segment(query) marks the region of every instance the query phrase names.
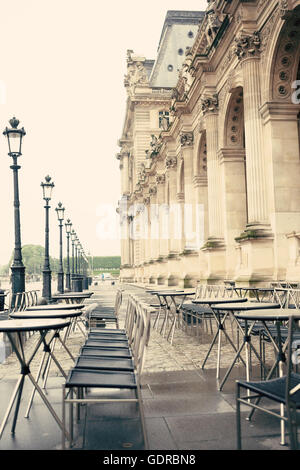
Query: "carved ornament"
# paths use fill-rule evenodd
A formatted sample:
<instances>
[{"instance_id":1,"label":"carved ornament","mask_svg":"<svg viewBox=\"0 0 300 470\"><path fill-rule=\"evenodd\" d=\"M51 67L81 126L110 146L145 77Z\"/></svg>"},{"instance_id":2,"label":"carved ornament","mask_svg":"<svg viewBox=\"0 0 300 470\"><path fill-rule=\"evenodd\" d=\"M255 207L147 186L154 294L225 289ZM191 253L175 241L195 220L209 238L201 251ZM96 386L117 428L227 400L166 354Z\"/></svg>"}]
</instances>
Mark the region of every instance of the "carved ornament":
<instances>
[{"instance_id":1,"label":"carved ornament","mask_svg":"<svg viewBox=\"0 0 300 470\"><path fill-rule=\"evenodd\" d=\"M259 32L255 31L252 35L246 35L242 33L235 39L235 44L234 51L240 61L241 60L251 57L256 57L259 55L261 42Z\"/></svg>"},{"instance_id":2,"label":"carved ornament","mask_svg":"<svg viewBox=\"0 0 300 470\"><path fill-rule=\"evenodd\" d=\"M201 104L203 114L209 113L213 113L218 112L219 106L218 96L219 95L215 94L210 97L204 97L206 98L202 99Z\"/></svg>"},{"instance_id":3,"label":"carved ornament","mask_svg":"<svg viewBox=\"0 0 300 470\"><path fill-rule=\"evenodd\" d=\"M193 132L184 132L186 133L181 133L180 138L180 142L182 147L190 146L193 145L194 139Z\"/></svg>"},{"instance_id":4,"label":"carved ornament","mask_svg":"<svg viewBox=\"0 0 300 470\"><path fill-rule=\"evenodd\" d=\"M168 169L172 168L176 168L177 166L177 158L176 156L174 157L167 157L166 160L165 165L166 163L166 168Z\"/></svg>"}]
</instances>

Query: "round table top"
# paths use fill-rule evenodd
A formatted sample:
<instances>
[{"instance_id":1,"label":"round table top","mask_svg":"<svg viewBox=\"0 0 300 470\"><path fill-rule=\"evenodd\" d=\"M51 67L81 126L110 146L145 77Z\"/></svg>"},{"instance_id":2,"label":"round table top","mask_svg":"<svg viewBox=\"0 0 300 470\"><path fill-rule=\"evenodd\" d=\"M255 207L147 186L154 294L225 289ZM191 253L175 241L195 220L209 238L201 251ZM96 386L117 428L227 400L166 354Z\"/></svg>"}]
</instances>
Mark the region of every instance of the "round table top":
<instances>
[{"instance_id":1,"label":"round table top","mask_svg":"<svg viewBox=\"0 0 300 470\"><path fill-rule=\"evenodd\" d=\"M146 289L146 292L149 293L158 293L165 292L163 293L174 292L182 292L183 294L184 290L179 290L181 289L176 290L172 289L173 290L169 289L164 289L166 290L158 289Z\"/></svg>"},{"instance_id":2,"label":"round table top","mask_svg":"<svg viewBox=\"0 0 300 470\"><path fill-rule=\"evenodd\" d=\"M171 297L179 296L194 295L195 295L195 291L191 292L177 291L157 291L155 292L157 295L166 296L173 296Z\"/></svg>"},{"instance_id":3,"label":"round table top","mask_svg":"<svg viewBox=\"0 0 300 470\"><path fill-rule=\"evenodd\" d=\"M68 326L71 322L61 319L17 319L13 320L6 320L0 321L0 332L6 332L31 331L47 330L56 329L60 329Z\"/></svg>"},{"instance_id":4,"label":"round table top","mask_svg":"<svg viewBox=\"0 0 300 470\"><path fill-rule=\"evenodd\" d=\"M61 299L70 298L78 297L83 298L87 298L94 294L93 293L93 292L71 292L67 293L57 294L52 295L53 300L54 299L58 299L63 298Z\"/></svg>"},{"instance_id":5,"label":"round table top","mask_svg":"<svg viewBox=\"0 0 300 470\"><path fill-rule=\"evenodd\" d=\"M271 309L273 309L280 308L280 304L274 303L260 302L256 302L246 301L248 302L230 303L225 303L223 304L221 303L212 307L215 308L213 309L220 310L239 311L244 310L242 311L250 310Z\"/></svg>"},{"instance_id":6,"label":"round table top","mask_svg":"<svg viewBox=\"0 0 300 470\"><path fill-rule=\"evenodd\" d=\"M254 320L256 319L261 321L263 320L268 321L268 320L272 321L279 320L286 320L292 316L300 319L300 309L275 308L270 310L253 310L235 314L236 318Z\"/></svg>"},{"instance_id":7,"label":"round table top","mask_svg":"<svg viewBox=\"0 0 300 470\"><path fill-rule=\"evenodd\" d=\"M64 318L72 318L80 316L83 313L79 310L50 310L30 311L24 310L26 311L15 312L10 314L10 318L15 319L30 319Z\"/></svg>"},{"instance_id":8,"label":"round table top","mask_svg":"<svg viewBox=\"0 0 300 470\"><path fill-rule=\"evenodd\" d=\"M216 304L223 304L243 303L248 301L248 299L246 298L202 298L200 299L196 299L192 300L192 303L197 304L209 304L207 305Z\"/></svg>"},{"instance_id":9,"label":"round table top","mask_svg":"<svg viewBox=\"0 0 300 470\"><path fill-rule=\"evenodd\" d=\"M46 305L40 305L28 307L27 306L26 311L34 311L53 310L70 310L81 309L85 307L85 304L48 304Z\"/></svg>"}]
</instances>

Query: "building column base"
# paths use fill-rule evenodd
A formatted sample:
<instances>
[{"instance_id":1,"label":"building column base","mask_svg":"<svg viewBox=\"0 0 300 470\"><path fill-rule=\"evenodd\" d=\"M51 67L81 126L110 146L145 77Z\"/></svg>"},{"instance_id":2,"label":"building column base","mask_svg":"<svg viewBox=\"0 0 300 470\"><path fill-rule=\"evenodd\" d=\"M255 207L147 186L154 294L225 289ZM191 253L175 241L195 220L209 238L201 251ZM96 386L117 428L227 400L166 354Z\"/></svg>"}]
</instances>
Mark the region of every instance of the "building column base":
<instances>
[{"instance_id":1,"label":"building column base","mask_svg":"<svg viewBox=\"0 0 300 470\"><path fill-rule=\"evenodd\" d=\"M203 273L202 278L208 283L217 283L225 279L226 275L226 249L224 239L218 238L209 237L205 243L201 250L205 255L206 259L206 269Z\"/></svg>"},{"instance_id":2,"label":"building column base","mask_svg":"<svg viewBox=\"0 0 300 470\"><path fill-rule=\"evenodd\" d=\"M266 283L274 280L275 265L274 264L274 238L270 230L268 228L267 230L260 228L259 231L252 231L246 230L241 236L236 239L237 243L238 260L238 264L235 275L235 281L251 285L251 284Z\"/></svg>"}]
</instances>

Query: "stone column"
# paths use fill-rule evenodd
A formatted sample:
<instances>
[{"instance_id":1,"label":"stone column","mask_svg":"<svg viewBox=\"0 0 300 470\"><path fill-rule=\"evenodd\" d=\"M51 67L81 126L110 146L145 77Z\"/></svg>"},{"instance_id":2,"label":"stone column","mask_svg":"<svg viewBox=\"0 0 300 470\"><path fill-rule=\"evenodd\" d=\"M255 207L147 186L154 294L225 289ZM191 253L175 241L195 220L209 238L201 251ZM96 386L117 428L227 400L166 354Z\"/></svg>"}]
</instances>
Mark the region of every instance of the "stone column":
<instances>
[{"instance_id":1,"label":"stone column","mask_svg":"<svg viewBox=\"0 0 300 470\"><path fill-rule=\"evenodd\" d=\"M235 39L236 43L235 51L240 61L243 77L243 89L245 136L247 195L248 221L243 233L236 239L240 253L240 263L237 269L235 278L237 282L246 282L256 284L265 282L274 279L274 255L273 236L270 223L270 197L272 189L268 182L267 173L267 159L263 134L263 126L260 111L261 102L260 65L260 40L259 33L255 32L251 35L242 33Z\"/></svg>"},{"instance_id":2,"label":"stone column","mask_svg":"<svg viewBox=\"0 0 300 470\"><path fill-rule=\"evenodd\" d=\"M150 221L150 240L151 252L150 261L151 263L155 262L158 258L159 254L159 226L158 222L157 191L157 185L153 185L149 187L150 203L150 215L149 213Z\"/></svg>"},{"instance_id":3,"label":"stone column","mask_svg":"<svg viewBox=\"0 0 300 470\"><path fill-rule=\"evenodd\" d=\"M195 199L193 180L193 163L194 137L192 132L182 132L180 138L182 156L184 163L184 230L185 238L184 253L197 251L196 226Z\"/></svg>"},{"instance_id":4,"label":"stone column","mask_svg":"<svg viewBox=\"0 0 300 470\"><path fill-rule=\"evenodd\" d=\"M299 105L287 101L285 102L266 102L260 109L264 127L265 144L268 167L268 183L273 189L270 201L270 211L273 216L271 220L274 237L274 278L278 280L286 279L292 281L300 279L300 267L298 256L294 257L294 246L298 245L299 240L300 218L300 161L298 121Z\"/></svg>"},{"instance_id":5,"label":"stone column","mask_svg":"<svg viewBox=\"0 0 300 470\"><path fill-rule=\"evenodd\" d=\"M166 206L165 193L165 185L166 179L165 174L156 174L157 194L158 215L159 231L159 250L158 257L161 261L166 258L168 254L167 250L168 246L168 211Z\"/></svg>"},{"instance_id":6,"label":"stone column","mask_svg":"<svg viewBox=\"0 0 300 470\"><path fill-rule=\"evenodd\" d=\"M178 229L178 214L177 191L177 156L167 157L166 162L167 176L169 184L169 231L168 254L169 258L176 258L179 254L179 245L178 241L181 234Z\"/></svg>"},{"instance_id":7,"label":"stone column","mask_svg":"<svg viewBox=\"0 0 300 470\"><path fill-rule=\"evenodd\" d=\"M259 57L260 49L260 41L259 34L255 32L253 35L242 35L236 39L236 46L235 51L241 63L243 78L244 117L245 127L246 162L247 184L248 214L248 222L245 230L257 231L261 234L266 231L270 231L268 196L266 162L264 150L262 122L259 109L261 104L260 65Z\"/></svg>"},{"instance_id":8,"label":"stone column","mask_svg":"<svg viewBox=\"0 0 300 470\"><path fill-rule=\"evenodd\" d=\"M218 101L217 94L202 100L202 109L205 121L207 153L207 167L208 189L208 238L202 250L206 255L207 266L207 270L203 277L209 282L213 283L224 279L226 275L226 270L224 236L224 196L222 191L223 185L221 169L218 154Z\"/></svg>"},{"instance_id":9,"label":"stone column","mask_svg":"<svg viewBox=\"0 0 300 470\"><path fill-rule=\"evenodd\" d=\"M244 148L227 147L219 150L219 159L222 171L223 171L224 187L225 221L224 219L226 250L226 279L233 279L235 275L236 265L236 237L239 237L247 223L247 211L246 188L245 161L245 152Z\"/></svg>"},{"instance_id":10,"label":"stone column","mask_svg":"<svg viewBox=\"0 0 300 470\"><path fill-rule=\"evenodd\" d=\"M206 136L207 146L207 164L208 186L208 207L209 229L208 241L215 246L220 246L224 244L224 226L223 215L224 209L222 195L222 176L218 156L218 100L216 95L208 97L202 101L202 110L205 117Z\"/></svg>"}]
</instances>

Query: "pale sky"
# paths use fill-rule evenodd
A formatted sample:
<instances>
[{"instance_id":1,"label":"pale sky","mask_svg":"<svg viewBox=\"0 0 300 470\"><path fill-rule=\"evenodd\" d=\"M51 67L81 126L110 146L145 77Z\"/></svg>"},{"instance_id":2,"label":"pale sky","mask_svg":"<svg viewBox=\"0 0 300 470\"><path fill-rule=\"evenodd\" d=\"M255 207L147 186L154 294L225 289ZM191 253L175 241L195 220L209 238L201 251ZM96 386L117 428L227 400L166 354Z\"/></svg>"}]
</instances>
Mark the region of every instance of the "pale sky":
<instances>
[{"instance_id":1,"label":"pale sky","mask_svg":"<svg viewBox=\"0 0 300 470\"><path fill-rule=\"evenodd\" d=\"M1 222L0 265L8 262L14 246L13 191L13 179L6 139L2 134L11 117L16 116L27 132L23 144L23 155L18 159L21 166L19 171L21 230L22 244L44 244L44 207L40 183L48 173L55 183L52 197L50 215L50 255L58 258L59 246L59 231L55 208L60 200L65 208L65 216L70 218L86 253L90 252L95 256L120 255L117 227L118 218L115 212L120 195L120 178L118 162L115 157L119 150L117 142L121 135L125 112L126 92L123 84L126 71L126 50L131 49L149 59L155 59L160 36L167 10L206 10L207 0L130 0L126 1L76 0L15 0L11 2L0 0L0 35L1 45L0 80L0 182ZM106 227L106 233L101 229L102 215L109 211L112 215L112 227Z\"/></svg>"}]
</instances>

